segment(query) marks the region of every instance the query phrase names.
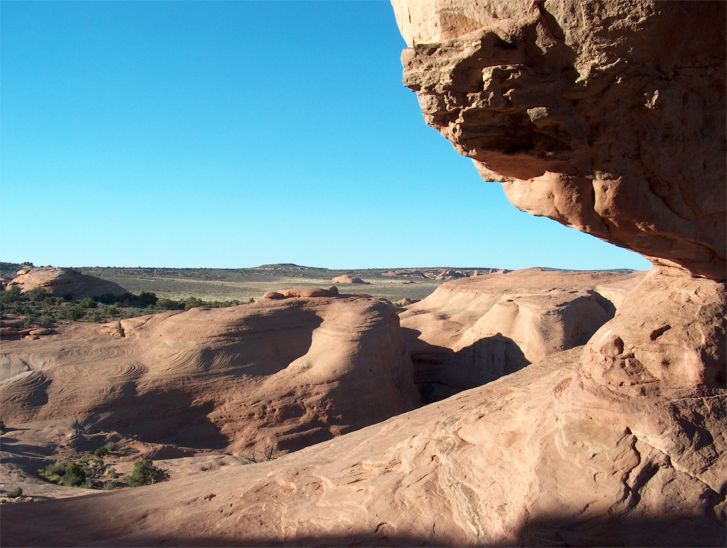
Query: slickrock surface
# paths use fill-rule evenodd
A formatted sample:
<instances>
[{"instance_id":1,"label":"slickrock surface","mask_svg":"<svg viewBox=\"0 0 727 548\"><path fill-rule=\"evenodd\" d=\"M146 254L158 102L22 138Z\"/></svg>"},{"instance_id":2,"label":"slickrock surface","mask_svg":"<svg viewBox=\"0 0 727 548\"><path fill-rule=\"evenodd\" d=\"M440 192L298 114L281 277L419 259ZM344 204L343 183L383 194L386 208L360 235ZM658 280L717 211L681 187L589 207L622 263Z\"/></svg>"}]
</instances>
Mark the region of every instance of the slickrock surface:
<instances>
[{"instance_id":1,"label":"slickrock surface","mask_svg":"<svg viewBox=\"0 0 727 548\"><path fill-rule=\"evenodd\" d=\"M9 282L8 286L18 286L23 294L33 289L40 288L55 296L64 297L69 296L79 299L89 297L96 297L107 294L120 296L129 292L113 282L86 275L71 269L40 267L42 268L23 269L19 271L17 276Z\"/></svg>"},{"instance_id":2,"label":"slickrock surface","mask_svg":"<svg viewBox=\"0 0 727 548\"><path fill-rule=\"evenodd\" d=\"M554 355L506 378L331 441L308 448L269 463L226 467L221 471L146 487L75 499L3 507L4 542L32 544L97 543L122 545L177 544L195 545L296 543L321 545L454 544L607 544L706 545L720 540L721 525L708 517L715 508L723 516L718 490L724 478L714 477L717 462L703 469L709 448L724 456L725 441L714 418L717 404L709 394L691 394L672 403L618 399L582 378L576 372L580 350ZM675 448L668 445L673 433L684 432L684 424L699 417L701 440L712 434L709 444ZM652 416L672 417L655 433Z\"/></svg>"},{"instance_id":3,"label":"slickrock surface","mask_svg":"<svg viewBox=\"0 0 727 548\"><path fill-rule=\"evenodd\" d=\"M103 326L77 324L56 335L39 341L4 342L0 351L0 404L3 420L8 424L76 418L92 429L113 430L145 441L201 448L215 448L242 453L274 447L276 452L294 450L412 409L418 401L412 382L411 362L405 350L394 307L369 297L353 297L270 300L230 308L166 313L125 320Z\"/></svg>"},{"instance_id":4,"label":"slickrock surface","mask_svg":"<svg viewBox=\"0 0 727 548\"><path fill-rule=\"evenodd\" d=\"M721 2L696 2L589 0L512 0L392 0L396 17L409 48L403 52L404 84L416 92L426 121L450 140L459 152L472 159L485 180L502 181L509 200L523 211L545 216L643 254L660 264L679 265L698 275L724 280L727 238L725 234L725 90L725 4Z\"/></svg>"},{"instance_id":5,"label":"slickrock surface","mask_svg":"<svg viewBox=\"0 0 727 548\"><path fill-rule=\"evenodd\" d=\"M415 367L415 381L435 399L489 382L539 360L550 354L585 344L597 329L614 316L614 303L599 293L598 288L618 300L618 291L633 286L643 277L643 273L626 274L613 272L562 272L539 269L529 269L463 279L443 284L432 295L409 307L401 315L401 323Z\"/></svg>"}]
</instances>

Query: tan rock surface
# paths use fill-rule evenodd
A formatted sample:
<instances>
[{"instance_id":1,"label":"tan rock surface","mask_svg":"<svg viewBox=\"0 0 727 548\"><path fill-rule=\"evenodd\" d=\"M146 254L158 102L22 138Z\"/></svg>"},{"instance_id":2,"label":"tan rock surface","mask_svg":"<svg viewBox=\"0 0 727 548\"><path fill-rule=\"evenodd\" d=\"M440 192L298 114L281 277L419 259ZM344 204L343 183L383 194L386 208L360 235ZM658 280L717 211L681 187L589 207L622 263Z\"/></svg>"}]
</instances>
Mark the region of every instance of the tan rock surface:
<instances>
[{"instance_id":1,"label":"tan rock surface","mask_svg":"<svg viewBox=\"0 0 727 548\"><path fill-rule=\"evenodd\" d=\"M722 520L724 508L718 505L720 481L709 474L723 464L725 441L714 413L721 409L709 394L685 393L681 400L617 399L577 375L580 349L552 356L504 379L271 462L244 466L229 465L221 471L146 487L76 499L2 508L6 544L106 543L119 545L178 544L270 544L274 543L387 545L392 544L571 544L702 545L718 543L722 532L719 522L706 516L715 509ZM662 448L674 433L684 432L684 421L700 416L699 436L713 436L706 445L689 447L683 454L708 455L710 449L720 455L718 461L695 460L677 463ZM653 423L653 416L672 418L659 425ZM113 514L113 526L102 518ZM655 438L654 427L662 429Z\"/></svg>"},{"instance_id":2,"label":"tan rock surface","mask_svg":"<svg viewBox=\"0 0 727 548\"><path fill-rule=\"evenodd\" d=\"M607 293L618 296L618 289L633 286L643 277L643 273L626 274L613 272L562 272L534 268L458 280L441 285L428 297L408 307L401 315L401 323L415 367L415 382L437 393L430 396L436 399L461 390L478 386L520 369L553 353L585 344L599 327L614 316L614 304L596 291L598 287L607 288Z\"/></svg>"},{"instance_id":3,"label":"tan rock surface","mask_svg":"<svg viewBox=\"0 0 727 548\"><path fill-rule=\"evenodd\" d=\"M411 363L404 348L394 307L367 297L269 300L229 308L165 313L121 321L104 327L77 323L56 336L39 341L4 342L0 351L0 370L5 378L0 384L0 407L7 424L76 417L92 429L113 430L148 441L194 447L225 448L229 451L247 452L273 446L277 453L300 448L412 409L417 401L411 378Z\"/></svg>"},{"instance_id":4,"label":"tan rock surface","mask_svg":"<svg viewBox=\"0 0 727 548\"><path fill-rule=\"evenodd\" d=\"M107 294L120 296L129 292L113 282L82 274L76 270L44 267L42 268L22 269L14 279L9 282L9 286L18 286L23 294L36 288L40 288L47 292L60 297L70 296L77 299L88 297L96 297Z\"/></svg>"},{"instance_id":5,"label":"tan rock surface","mask_svg":"<svg viewBox=\"0 0 727 548\"><path fill-rule=\"evenodd\" d=\"M348 274L344 274L335 277L331 279L331 282L335 284L367 284L362 278Z\"/></svg>"}]
</instances>

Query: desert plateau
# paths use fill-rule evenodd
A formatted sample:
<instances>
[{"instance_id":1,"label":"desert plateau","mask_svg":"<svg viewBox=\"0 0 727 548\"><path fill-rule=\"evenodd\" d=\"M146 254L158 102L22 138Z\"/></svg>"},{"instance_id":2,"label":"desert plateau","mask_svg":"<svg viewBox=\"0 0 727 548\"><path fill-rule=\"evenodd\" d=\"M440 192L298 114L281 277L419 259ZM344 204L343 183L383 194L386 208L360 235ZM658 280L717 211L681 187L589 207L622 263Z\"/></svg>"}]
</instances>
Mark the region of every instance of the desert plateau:
<instances>
[{"instance_id":1,"label":"desert plateau","mask_svg":"<svg viewBox=\"0 0 727 548\"><path fill-rule=\"evenodd\" d=\"M513 262L493 259L498 243L520 229L497 218L479 233L478 217L466 220L482 248L451 227L471 206L434 216L406 190L411 209L388 207L388 179L374 190L382 202L370 210L355 183L376 160L365 147L366 135L335 134L357 159L345 162L334 147L319 153L352 172L334 196L288 184L288 194L268 192L276 208L259 207L251 191L234 186L206 213L201 191L218 192L211 181L198 185L182 207L167 197L190 191L183 182L113 188L131 195L141 212L146 191L160 216L138 214L148 237L113 239L113 222L101 230L82 229L61 250L69 266L40 266L19 261L44 256L29 238L26 258L4 251L0 265L0 546L725 546L727 542L727 136L727 2L663 0L393 0L350 7L324 4L370 31L367 9L385 11L403 40L403 83L390 84L423 114L422 130L436 143L419 157L407 149L400 163L428 162L436 145L488 183L502 185L506 199L521 212L555 221L605 249L631 250L651 267L576 268ZM307 39L321 56L340 46L315 37L330 25L300 18L313 3L103 4L75 6L82 19L94 10L136 10L121 34L146 45L147 21L167 21L171 12L186 20L190 44L200 28L211 24L209 58L170 37L184 59L218 59L230 46L254 53L283 46L286 62L250 81L271 97L269 104L243 104L244 116L264 115L271 125L254 127L252 142L267 141L282 165L323 178L294 148L316 138L321 119L305 118L338 93L337 72L318 82L275 80L282 71L315 70L294 55ZM88 266L71 251L100 242L113 253L155 245L157 236L180 256L227 241L239 258L258 251L272 262L243 268L177 267L156 247L160 267ZM385 217L407 229L381 237L407 257L410 250L428 249L428 229L445 235L447 244L420 263L373 262L365 253ZM200 245L181 226L246 223L248 217L262 219L246 241L220 230ZM210 109L216 67L177 94ZM221 13L260 8L281 17L243 31ZM349 250L362 258L350 268L299 265L300 257L348 257ZM204 114L224 141L245 132L212 109ZM275 103L282 83L314 89L290 106ZM149 73L137 66L139 81L179 77L172 63ZM384 109L375 136L397 132L401 121ZM353 119L360 103L379 100L372 90L344 98ZM160 155L189 136L166 128L171 143L148 149ZM469 192L452 176L437 190L448 195ZM244 86L235 80L233 95L215 99L231 109ZM353 56L349 61L370 76L378 67ZM163 171L196 157L185 148ZM109 63L126 63L123 47L108 57ZM241 208L232 216L218 212L237 199ZM472 262L442 262L440 257L474 257ZM280 246L267 245L264 221ZM207 166L224 157L223 150L204 159ZM297 118L311 133L295 136ZM306 222L288 221L298 207ZM600 264L583 252L579 264ZM534 249L507 249L513 255L538 252ZM236 43L223 42L229 24ZM434 168L401 167L421 174Z\"/></svg>"}]
</instances>

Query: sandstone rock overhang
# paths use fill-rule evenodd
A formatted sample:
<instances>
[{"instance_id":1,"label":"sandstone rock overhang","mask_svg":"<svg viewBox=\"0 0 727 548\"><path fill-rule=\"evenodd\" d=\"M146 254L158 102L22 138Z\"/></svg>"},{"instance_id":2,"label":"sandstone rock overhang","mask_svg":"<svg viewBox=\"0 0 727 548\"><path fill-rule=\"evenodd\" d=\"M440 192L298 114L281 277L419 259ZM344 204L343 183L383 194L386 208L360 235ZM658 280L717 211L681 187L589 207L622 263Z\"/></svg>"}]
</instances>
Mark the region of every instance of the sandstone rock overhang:
<instances>
[{"instance_id":1,"label":"sandstone rock overhang","mask_svg":"<svg viewBox=\"0 0 727 548\"><path fill-rule=\"evenodd\" d=\"M485 180L502 181L508 199L521 210L551 218L615 244L637 251L659 265L676 265L697 276L725 280L726 237L725 58L725 4L721 2L682 2L635 0L629 2L565 0L532 1L456 0L392 0L396 18L408 46L402 55L405 85L416 92L427 123L442 133L460 153L471 158Z\"/></svg>"}]
</instances>

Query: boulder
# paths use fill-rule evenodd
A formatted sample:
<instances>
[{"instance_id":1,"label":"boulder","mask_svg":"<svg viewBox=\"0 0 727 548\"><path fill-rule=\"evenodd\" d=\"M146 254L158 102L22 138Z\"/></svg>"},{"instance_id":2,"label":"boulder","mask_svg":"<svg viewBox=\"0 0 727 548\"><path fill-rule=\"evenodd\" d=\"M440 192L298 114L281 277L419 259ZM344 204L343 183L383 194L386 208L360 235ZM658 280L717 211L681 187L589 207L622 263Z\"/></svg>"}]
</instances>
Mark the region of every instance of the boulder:
<instances>
[{"instance_id":1,"label":"boulder","mask_svg":"<svg viewBox=\"0 0 727 548\"><path fill-rule=\"evenodd\" d=\"M331 279L331 282L335 284L366 284L367 282L360 278L349 274L340 275L335 277Z\"/></svg>"},{"instance_id":2,"label":"boulder","mask_svg":"<svg viewBox=\"0 0 727 548\"><path fill-rule=\"evenodd\" d=\"M7 285L20 287L21 293L26 293L34 289L39 288L55 296L62 297L70 297L76 299L106 295L120 296L129 292L125 289L112 282L92 276L86 275L74 270L48 267L24 269L19 270L17 276Z\"/></svg>"}]
</instances>

